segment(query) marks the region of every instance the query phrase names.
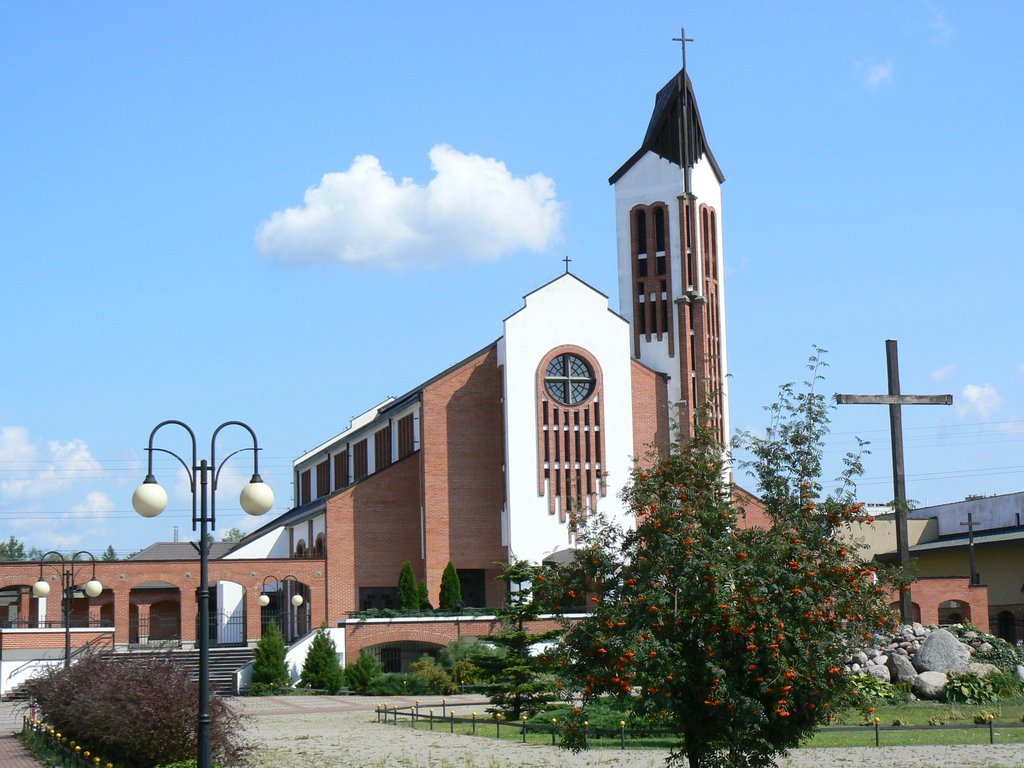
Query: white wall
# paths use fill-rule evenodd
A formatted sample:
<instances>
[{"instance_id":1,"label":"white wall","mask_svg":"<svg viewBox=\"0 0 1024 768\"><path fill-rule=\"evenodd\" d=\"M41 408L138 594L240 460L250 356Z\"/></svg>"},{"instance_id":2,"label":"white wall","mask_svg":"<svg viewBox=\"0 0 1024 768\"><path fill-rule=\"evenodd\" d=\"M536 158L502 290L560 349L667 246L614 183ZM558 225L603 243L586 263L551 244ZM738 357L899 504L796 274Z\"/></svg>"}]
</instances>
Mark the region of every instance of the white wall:
<instances>
[{"instance_id":1,"label":"white wall","mask_svg":"<svg viewBox=\"0 0 1024 768\"><path fill-rule=\"evenodd\" d=\"M255 540L244 545L225 555L223 559L253 559L276 558L286 558L290 557L287 529L283 526L272 530Z\"/></svg>"},{"instance_id":2,"label":"white wall","mask_svg":"<svg viewBox=\"0 0 1024 768\"><path fill-rule=\"evenodd\" d=\"M619 295L619 312L628 319L632 320L634 287L632 271L630 212L634 206L663 202L669 206L669 240L671 252L672 298L679 298L688 286L684 284L678 198L683 189L682 168L652 152L647 152L615 183L615 209L617 240ZM721 186L713 169L705 156L694 166L691 177L691 189L697 200L698 211L701 203L715 209L718 248L719 314L722 321L722 376L728 375L725 323L725 284L723 222ZM674 358L669 358L667 340L658 341L653 336L650 342L640 339L640 359L651 368L669 375L668 390L670 403L683 400L678 361L679 345L677 340ZM724 435L729 436L727 377L723 384ZM677 313L671 312L675 340L681 339ZM701 223L699 213L694 217L697 228L695 243L701 243Z\"/></svg>"},{"instance_id":3,"label":"white wall","mask_svg":"<svg viewBox=\"0 0 1024 768\"><path fill-rule=\"evenodd\" d=\"M907 516L911 518L936 518L938 522L938 536L967 533L966 521L968 512L973 513L974 529L975 533L987 529L1016 526L1024 523L1024 492L1014 493L950 503L912 510Z\"/></svg>"},{"instance_id":4,"label":"white wall","mask_svg":"<svg viewBox=\"0 0 1024 768\"><path fill-rule=\"evenodd\" d=\"M598 508L614 513L625 525L630 522L617 496L629 476L633 453L631 367L629 328L624 319L608 309L608 298L568 274L527 295L524 308L504 321L504 336L498 343L499 364L504 366L504 403L506 431L507 541L513 556L537 562L557 548L564 548L571 543L566 523L560 522L559 515L549 513L548 498L537 494L538 480L537 371L553 348L568 344L583 348L600 366L603 377L602 429L605 447L603 470L607 484L607 494L598 500Z\"/></svg>"}]
</instances>

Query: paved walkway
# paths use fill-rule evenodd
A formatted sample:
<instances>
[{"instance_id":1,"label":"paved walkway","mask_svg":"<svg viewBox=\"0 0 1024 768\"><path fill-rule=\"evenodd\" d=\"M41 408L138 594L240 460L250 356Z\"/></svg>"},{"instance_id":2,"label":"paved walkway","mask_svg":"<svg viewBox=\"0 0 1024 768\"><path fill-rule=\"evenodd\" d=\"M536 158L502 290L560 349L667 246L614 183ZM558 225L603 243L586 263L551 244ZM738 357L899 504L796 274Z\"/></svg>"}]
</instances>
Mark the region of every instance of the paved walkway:
<instances>
[{"instance_id":1,"label":"paved walkway","mask_svg":"<svg viewBox=\"0 0 1024 768\"><path fill-rule=\"evenodd\" d=\"M15 735L20 729L22 724L22 709L15 703L3 701L0 705L0 765L4 768L39 768L40 764L22 745Z\"/></svg>"}]
</instances>

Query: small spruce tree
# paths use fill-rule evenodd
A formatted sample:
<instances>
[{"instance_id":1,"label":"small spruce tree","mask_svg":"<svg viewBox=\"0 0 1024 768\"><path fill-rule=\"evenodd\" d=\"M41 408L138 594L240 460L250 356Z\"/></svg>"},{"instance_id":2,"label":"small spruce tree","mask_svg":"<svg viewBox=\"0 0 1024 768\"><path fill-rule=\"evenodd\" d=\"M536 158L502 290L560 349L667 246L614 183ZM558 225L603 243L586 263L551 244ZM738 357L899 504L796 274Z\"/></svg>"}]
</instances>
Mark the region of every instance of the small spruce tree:
<instances>
[{"instance_id":1,"label":"small spruce tree","mask_svg":"<svg viewBox=\"0 0 1024 768\"><path fill-rule=\"evenodd\" d=\"M287 686L291 684L291 679L285 658L286 650L282 635L276 621L271 620L254 650L251 684L261 686Z\"/></svg>"},{"instance_id":2,"label":"small spruce tree","mask_svg":"<svg viewBox=\"0 0 1024 768\"><path fill-rule=\"evenodd\" d=\"M325 626L321 626L316 633L310 647L303 665L299 685L302 687L322 690L332 695L337 693L344 686L344 673L338 660L336 644L327 631Z\"/></svg>"},{"instance_id":3,"label":"small spruce tree","mask_svg":"<svg viewBox=\"0 0 1024 768\"><path fill-rule=\"evenodd\" d=\"M421 610L431 610L433 606L430 601L426 581L417 583L418 607Z\"/></svg>"},{"instance_id":4,"label":"small spruce tree","mask_svg":"<svg viewBox=\"0 0 1024 768\"><path fill-rule=\"evenodd\" d=\"M403 565L400 572L398 583L398 607L402 610L417 610L420 605L420 595L417 586L416 578L412 566L410 562L406 561Z\"/></svg>"},{"instance_id":5,"label":"small spruce tree","mask_svg":"<svg viewBox=\"0 0 1024 768\"><path fill-rule=\"evenodd\" d=\"M450 610L456 609L462 600L461 591L461 587L457 571L453 563L449 561L442 575L439 599L439 605L441 609Z\"/></svg>"},{"instance_id":6,"label":"small spruce tree","mask_svg":"<svg viewBox=\"0 0 1024 768\"><path fill-rule=\"evenodd\" d=\"M561 629L538 632L529 631L528 622L538 618L540 611L538 603L533 600L534 584L540 579L544 579L544 569L519 559L506 565L500 578L509 586L507 606L495 612L502 624L499 633L481 638L505 653L474 656L472 661L481 671L481 676L486 682L491 704L489 711L500 713L511 720L517 720L524 714L533 716L556 698L556 679L547 669L547 657L530 653L535 645L555 641L562 633Z\"/></svg>"},{"instance_id":7,"label":"small spruce tree","mask_svg":"<svg viewBox=\"0 0 1024 768\"><path fill-rule=\"evenodd\" d=\"M362 649L356 661L347 665L345 669L345 680L349 688L359 694L366 694L370 686L382 673L382 666L367 649Z\"/></svg>"}]
</instances>

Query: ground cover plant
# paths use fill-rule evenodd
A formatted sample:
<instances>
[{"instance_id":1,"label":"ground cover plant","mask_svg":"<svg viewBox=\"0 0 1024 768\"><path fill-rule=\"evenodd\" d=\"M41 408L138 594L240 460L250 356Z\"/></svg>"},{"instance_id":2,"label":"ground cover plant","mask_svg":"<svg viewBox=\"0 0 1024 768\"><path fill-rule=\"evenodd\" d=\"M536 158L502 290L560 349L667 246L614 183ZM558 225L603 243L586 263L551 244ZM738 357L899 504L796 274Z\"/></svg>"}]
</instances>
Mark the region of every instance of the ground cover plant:
<instances>
[{"instance_id":1,"label":"ground cover plant","mask_svg":"<svg viewBox=\"0 0 1024 768\"><path fill-rule=\"evenodd\" d=\"M691 766L765 766L809 736L834 713L856 702L858 694L839 662L879 631L893 630L896 620L885 594L900 587L893 572L880 571L875 575L840 534L844 526L869 519L853 496L861 465L857 453L848 455L835 490L825 495L821 478L822 441L827 431L829 404L818 389L823 364L817 355L811 358L806 387L783 386L778 401L768 408L771 420L762 437L748 436L743 440L771 528L743 528L726 481L725 452L709 425L710 411L700 415L692 437L635 469L622 497L637 519L636 530L623 530L599 513L576 519L577 557L572 567L546 577L536 588L548 599L589 597L593 609L588 618L570 629L555 656L566 694L582 698L564 724L565 743L574 749L582 747L582 724L590 704L606 694L630 700L632 710L677 733L678 740L669 764Z\"/></svg>"},{"instance_id":2,"label":"ground cover plant","mask_svg":"<svg viewBox=\"0 0 1024 768\"><path fill-rule=\"evenodd\" d=\"M88 654L68 668L52 668L26 685L28 693L35 701L44 722L58 732L116 765L148 768L190 759L197 753L198 683L191 680L189 671L164 654L140 654L130 659L115 659L106 655ZM211 701L213 757L216 763L233 766L249 766L249 752L240 736L242 730L240 720L224 699L214 697Z\"/></svg>"}]
</instances>

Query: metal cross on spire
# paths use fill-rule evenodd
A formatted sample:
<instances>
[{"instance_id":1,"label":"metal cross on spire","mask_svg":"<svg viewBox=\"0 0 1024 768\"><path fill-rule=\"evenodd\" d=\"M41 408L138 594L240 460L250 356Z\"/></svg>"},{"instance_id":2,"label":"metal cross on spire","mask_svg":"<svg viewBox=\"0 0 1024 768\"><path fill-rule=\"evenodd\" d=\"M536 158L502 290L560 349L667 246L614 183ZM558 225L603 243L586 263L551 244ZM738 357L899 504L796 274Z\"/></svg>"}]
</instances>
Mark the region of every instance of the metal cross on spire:
<instances>
[{"instance_id":1,"label":"metal cross on spire","mask_svg":"<svg viewBox=\"0 0 1024 768\"><path fill-rule=\"evenodd\" d=\"M897 549L900 566L905 568L909 560L909 539L903 447L901 405L935 404L952 405L952 395L905 395L900 393L897 340L886 340L888 379L888 395L850 395L836 394L836 403L841 404L885 404L889 406L894 491ZM910 589L903 589L900 596L900 609L902 621L907 624L914 621Z\"/></svg>"},{"instance_id":2,"label":"metal cross on spire","mask_svg":"<svg viewBox=\"0 0 1024 768\"><path fill-rule=\"evenodd\" d=\"M563 261L565 264L565 274L568 274L570 270L569 265L571 261L567 254L563 259Z\"/></svg>"},{"instance_id":3,"label":"metal cross on spire","mask_svg":"<svg viewBox=\"0 0 1024 768\"><path fill-rule=\"evenodd\" d=\"M693 42L693 38L687 38L685 34L685 28L681 27L680 38L673 38L673 41L681 43L682 67L684 73L686 69L686 42Z\"/></svg>"}]
</instances>

